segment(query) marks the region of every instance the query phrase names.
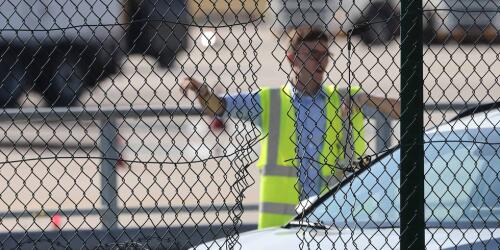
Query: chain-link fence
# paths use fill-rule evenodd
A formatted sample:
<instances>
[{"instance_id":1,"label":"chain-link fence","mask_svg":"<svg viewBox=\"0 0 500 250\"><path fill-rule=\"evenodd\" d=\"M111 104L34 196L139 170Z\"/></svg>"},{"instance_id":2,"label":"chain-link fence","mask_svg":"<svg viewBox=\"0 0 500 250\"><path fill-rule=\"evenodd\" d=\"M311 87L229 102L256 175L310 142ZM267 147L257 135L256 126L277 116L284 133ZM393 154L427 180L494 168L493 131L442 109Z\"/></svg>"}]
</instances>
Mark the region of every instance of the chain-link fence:
<instances>
[{"instance_id":1,"label":"chain-link fence","mask_svg":"<svg viewBox=\"0 0 500 250\"><path fill-rule=\"evenodd\" d=\"M498 249L500 244L499 105L500 4L493 0L469 1L435 0L228 1L184 0L161 1L145 0L8 0L0 3L0 142L0 240L2 248L167 249L271 249L444 249L459 248Z\"/></svg>"},{"instance_id":2,"label":"chain-link fence","mask_svg":"<svg viewBox=\"0 0 500 250\"><path fill-rule=\"evenodd\" d=\"M499 188L498 149L499 135L498 104L499 98L498 71L498 46L499 4L493 1L342 1L325 5L319 2L306 14L300 4L287 1L283 21L278 25L292 25L295 20L303 25L327 26L335 39L327 46L334 56L316 61L319 68L321 63L330 60L325 82L351 89L361 87L361 93L346 92L339 98L350 107L342 123L351 122L352 127L342 127L349 139L334 161L327 158L334 150L308 151L307 147L312 143L318 149L328 142L328 135L317 141L299 138L313 138L315 129L323 127L321 117L310 128L297 117L297 143L299 163L295 164L300 179L296 186L297 191L305 191L304 184L327 182L334 174L341 183L319 191L320 197L311 207L304 203L304 211L285 227L297 233L287 246L304 249L445 249L459 248L497 249L499 245L498 214ZM362 129L356 128L356 107L348 100L361 101L361 105L373 105L380 111L387 111L384 106L389 100L389 113L398 113L399 103L390 101L389 96L400 100L401 116L393 126L401 131L393 130L398 143L393 149L378 151L373 148L367 131L373 125L369 118L364 120ZM326 131L336 126L333 115L329 116L328 107L321 110L327 122ZM348 150L365 152L359 161L355 154L348 155ZM355 140L363 133L367 148ZM310 58L303 59L304 65L316 57L312 51ZM310 181L301 179L301 171L307 174ZM473 108L454 118L456 114L467 108ZM280 241L276 235L274 242L286 242L285 237ZM311 79L309 85L316 84ZM296 73L292 67L291 75Z\"/></svg>"},{"instance_id":3,"label":"chain-link fence","mask_svg":"<svg viewBox=\"0 0 500 250\"><path fill-rule=\"evenodd\" d=\"M215 89L258 89L255 81L259 62L253 52L263 42L257 31L263 13L256 7L231 6L222 12L221 7L210 1L96 0L85 1L75 0L11 0L0 2L0 100L2 108L1 220L0 227L2 248L95 248L114 249L120 247L184 249L218 237L225 237L227 246L237 246L238 231L254 228L256 223L242 224L244 191L254 182L247 169L257 158L254 147L260 134L255 125L234 119L216 120L211 117L202 117L194 104L194 95L182 95L179 84L185 76L195 76L212 83L229 79ZM218 50L204 44L212 41L211 32L221 30L225 37L217 36ZM249 204L249 208L255 210L255 204Z\"/></svg>"}]
</instances>

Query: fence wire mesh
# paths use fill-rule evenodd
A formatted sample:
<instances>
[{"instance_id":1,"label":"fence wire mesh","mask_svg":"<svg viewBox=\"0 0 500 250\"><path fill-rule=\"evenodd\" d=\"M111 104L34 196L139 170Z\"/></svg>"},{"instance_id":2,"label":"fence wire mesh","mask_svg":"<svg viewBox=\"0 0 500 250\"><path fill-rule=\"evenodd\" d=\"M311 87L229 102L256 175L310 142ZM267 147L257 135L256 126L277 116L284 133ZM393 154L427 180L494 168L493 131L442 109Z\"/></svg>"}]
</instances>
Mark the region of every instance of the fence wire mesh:
<instances>
[{"instance_id":1,"label":"fence wire mesh","mask_svg":"<svg viewBox=\"0 0 500 250\"><path fill-rule=\"evenodd\" d=\"M291 248L310 249L440 249L457 247L495 249L499 247L498 212L499 189L498 148L498 104L499 98L498 71L499 5L494 1L282 1L273 8L278 17L273 26L284 31L299 26L315 26L332 39L322 39L318 33L312 38L299 33L300 45L290 69L282 55L290 51L289 44L277 45L274 57L286 66L280 69L290 75L290 84L307 91L292 92L289 96L292 106L287 114L295 123L297 130L290 138L297 150L294 165L298 179L294 187L300 196L299 214L284 227L297 233L295 239L276 236L269 244L280 242ZM392 130L389 137L397 139L392 143L383 136L381 146L374 143L383 132L379 124L374 123L374 116L366 108L372 108L384 113L384 121ZM356 126L357 105L365 111L362 142L357 141L360 130ZM321 93L321 84L332 84L339 89L339 93ZM297 33L278 33L283 40L293 40ZM334 103L340 99L339 109L329 113L328 106ZM342 136L329 141L329 129ZM336 116L341 117L343 126L338 125ZM351 91L359 86L361 90L357 94ZM317 56L322 46L328 49ZM309 197L312 206L302 200ZM331 186L332 180L341 184ZM335 145L342 149L335 152ZM356 151L362 152L359 159Z\"/></svg>"},{"instance_id":2,"label":"fence wire mesh","mask_svg":"<svg viewBox=\"0 0 500 250\"><path fill-rule=\"evenodd\" d=\"M0 142L0 242L5 249L43 248L146 249L398 249L499 248L500 142L499 83L500 4L495 1L414 0L244 1L175 0L171 1L135 0L8 0L0 3ZM249 234L242 233L258 226L262 230Z\"/></svg>"},{"instance_id":3,"label":"fence wire mesh","mask_svg":"<svg viewBox=\"0 0 500 250\"><path fill-rule=\"evenodd\" d=\"M209 83L221 83L213 87L213 91L257 89L255 81L260 64L253 52L263 42L256 30L264 14L256 2L220 3L211 1L95 0L9 0L0 2L0 59L1 152L1 218L0 227L2 248L16 248L153 249L185 249L224 235L227 239L214 247L237 248L238 231L245 227L242 223L244 192L254 181L246 169L258 158L254 146L261 135L252 121L244 122L231 118L217 118L199 115L204 111L194 104L198 92L182 95L180 84L185 76L198 78Z\"/></svg>"}]
</instances>

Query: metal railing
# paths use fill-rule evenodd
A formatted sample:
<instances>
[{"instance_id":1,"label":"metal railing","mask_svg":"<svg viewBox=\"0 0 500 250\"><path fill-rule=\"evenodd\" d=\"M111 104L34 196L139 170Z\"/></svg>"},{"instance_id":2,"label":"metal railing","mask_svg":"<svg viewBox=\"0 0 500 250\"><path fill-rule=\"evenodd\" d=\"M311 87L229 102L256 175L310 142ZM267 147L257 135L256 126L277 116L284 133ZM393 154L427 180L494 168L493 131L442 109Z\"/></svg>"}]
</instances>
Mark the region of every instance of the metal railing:
<instances>
[{"instance_id":1,"label":"metal railing","mask_svg":"<svg viewBox=\"0 0 500 250\"><path fill-rule=\"evenodd\" d=\"M0 122L13 121L47 122L62 121L100 121L99 151L102 152L102 160L99 167L101 175L100 198L102 208L78 209L79 214L94 215L99 215L102 219L104 226L109 229L117 229L118 216L122 213L132 214L143 213L193 212L198 210L209 211L214 209L214 205L179 206L131 207L124 209L119 208L116 200L118 196L117 177L115 166L119 158L120 146L117 142L119 131L117 120L122 119L168 116L200 116L203 111L193 108L173 108L158 106L149 106L147 107L80 107L58 108L38 108L4 109L0 114ZM387 149L391 146L391 139L393 135L392 118L388 117L372 108L364 107L363 111L366 117L372 120L368 123L373 126L376 132L374 152L377 153ZM73 214L77 209L56 209L40 211L30 210L16 212L11 211L5 212L0 212L0 218L12 217L17 218L29 216L48 215L59 213L66 214ZM452 110L457 111L476 106L474 104L425 104L425 110ZM257 203L244 206L245 211L254 211L258 209ZM228 210L227 206L216 207L218 211Z\"/></svg>"}]
</instances>

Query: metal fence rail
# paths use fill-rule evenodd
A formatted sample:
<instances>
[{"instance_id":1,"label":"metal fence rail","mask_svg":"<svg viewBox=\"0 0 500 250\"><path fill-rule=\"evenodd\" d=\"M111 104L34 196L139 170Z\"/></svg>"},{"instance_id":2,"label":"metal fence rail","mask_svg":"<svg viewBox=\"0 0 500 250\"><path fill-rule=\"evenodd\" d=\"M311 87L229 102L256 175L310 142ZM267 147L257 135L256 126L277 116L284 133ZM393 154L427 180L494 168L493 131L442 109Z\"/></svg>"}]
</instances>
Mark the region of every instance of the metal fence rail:
<instances>
[{"instance_id":1,"label":"metal fence rail","mask_svg":"<svg viewBox=\"0 0 500 250\"><path fill-rule=\"evenodd\" d=\"M114 168L115 162L121 159L116 153L121 146L117 142L116 137L120 128L118 124L120 124L119 120L152 117L164 117L189 116L197 118L202 114L201 110L195 108L159 107L146 106L144 107L121 107L117 108L113 107L99 107L39 108L5 109L0 114L0 122L10 122L14 119L16 122L27 121L31 123L39 123L73 121L97 121L101 123L99 137L101 141L99 152L103 154L98 158L103 159L99 168ZM391 124L394 120L390 117L378 112L372 108L366 107L363 112L368 119L372 120L366 123L373 126L373 129L376 133L373 149L375 154L379 153L391 147L391 140L394 136L393 127ZM133 214L139 212L143 212L147 213L154 212L184 211L192 212L197 209L205 211L210 210L212 206L199 205L195 206L144 207L128 208L120 212ZM451 111L455 113L478 106L474 103L464 104L425 104L425 111ZM45 210L43 211L28 211L14 212L12 211L0 213L0 217L11 216L18 218L21 216L31 216L42 213L47 214L54 214L58 212L65 214L72 214L78 210ZM78 212L82 214L104 214L106 208L96 209L79 209ZM102 196L107 192L111 192L105 196L115 197L117 194L118 187L112 186L106 181L100 184L112 187L105 192L102 192ZM246 210L257 210L257 204L246 206ZM107 179L111 179L110 174L104 174ZM219 209L229 209L222 205ZM112 164L107 163L111 160Z\"/></svg>"},{"instance_id":2,"label":"metal fence rail","mask_svg":"<svg viewBox=\"0 0 500 250\"><path fill-rule=\"evenodd\" d=\"M200 211L209 212L222 212L231 210L231 206L214 204L208 205L176 205L145 207L119 207L116 202L108 202L119 196L119 188L116 184L117 174L114 170L120 157L118 153L121 146L116 139L120 127L116 124L121 124L119 120L150 117L169 117L184 116L200 117L201 110L190 108L149 107L139 107L101 108L96 107L42 108L4 109L0 116L0 122L20 121L28 121L32 123L38 123L74 121L98 121L100 132L99 137L101 141L99 148L101 161L99 169L108 169L108 171L101 171L100 194L101 208L84 209L80 208L68 209L47 209L0 212L0 217L5 219L12 218L19 219L23 217L30 218L36 218L42 216L49 218L57 214L64 216L74 215L99 216L103 222L103 227L95 232L87 230L78 230L75 235L79 238L86 238L93 237L106 239L106 231L110 230L112 236L104 242L141 242L134 235L177 235L182 232L194 232L195 228L188 227L183 229L178 227L156 226L152 229L117 229L117 222L120 215L131 214L131 215L156 213L163 214L184 212L191 213ZM69 231L63 230L61 234L56 232L30 233L28 237L21 233L10 234L0 233L0 241L7 246L14 247L16 243L22 242L26 246L35 246L39 248L55 243L72 246L77 246L84 243L88 246L98 246L100 242L88 241L83 242L73 240L63 241L59 238L64 239L75 236ZM371 108L365 108L363 112L370 121L366 123L372 125L375 132L375 155L391 147L391 140L394 134L391 118ZM476 104L425 104L426 111L449 110L456 112L476 106ZM198 244L223 236L223 234L216 234L209 236L180 239L174 240L175 244L183 245ZM209 232L210 225L199 224L195 227L205 234ZM258 204L243 205L245 211L257 211ZM240 232L256 229L256 224L246 223ZM120 230L125 230L127 236L120 236ZM153 242L150 246L160 247ZM203 231L200 227L206 227Z\"/></svg>"}]
</instances>

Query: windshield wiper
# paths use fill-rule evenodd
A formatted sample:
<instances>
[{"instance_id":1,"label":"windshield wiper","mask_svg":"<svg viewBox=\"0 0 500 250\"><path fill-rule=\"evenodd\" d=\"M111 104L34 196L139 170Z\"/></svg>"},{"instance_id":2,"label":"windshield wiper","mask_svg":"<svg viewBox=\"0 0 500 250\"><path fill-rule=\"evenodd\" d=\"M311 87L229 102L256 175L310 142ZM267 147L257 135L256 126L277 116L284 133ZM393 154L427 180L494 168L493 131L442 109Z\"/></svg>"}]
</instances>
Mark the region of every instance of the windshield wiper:
<instances>
[{"instance_id":1,"label":"windshield wiper","mask_svg":"<svg viewBox=\"0 0 500 250\"><path fill-rule=\"evenodd\" d=\"M323 229L325 230L329 228L324 224L320 222L308 222L301 220L292 220L294 221L290 221L287 225L283 226L283 228L302 227L307 227L317 229Z\"/></svg>"}]
</instances>

